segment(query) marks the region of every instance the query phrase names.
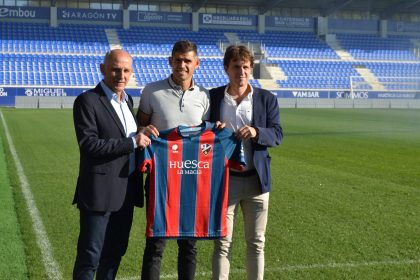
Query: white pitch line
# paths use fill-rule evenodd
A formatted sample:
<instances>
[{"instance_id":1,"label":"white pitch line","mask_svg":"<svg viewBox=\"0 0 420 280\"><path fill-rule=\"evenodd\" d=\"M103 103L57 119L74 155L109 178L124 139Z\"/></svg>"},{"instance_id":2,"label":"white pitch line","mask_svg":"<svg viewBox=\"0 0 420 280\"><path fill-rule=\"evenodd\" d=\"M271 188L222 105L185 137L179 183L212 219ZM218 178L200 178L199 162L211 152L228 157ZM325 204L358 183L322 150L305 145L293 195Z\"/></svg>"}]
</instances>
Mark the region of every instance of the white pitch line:
<instances>
[{"instance_id":1,"label":"white pitch line","mask_svg":"<svg viewBox=\"0 0 420 280\"><path fill-rule=\"evenodd\" d=\"M266 273L267 272L296 271L308 270L321 269L349 268L356 268L370 266L380 266L403 265L420 264L420 259L415 260L401 260L399 261L395 260L381 261L359 262L335 263L318 264L296 265L289 265L277 267L271 267L265 268ZM177 273L171 274L162 274L160 278L163 279L177 279ZM246 274L246 269L233 269L229 272L232 274ZM195 276L211 276L211 271L204 271L202 272L197 272ZM135 276L137 277L119 278L117 280L138 280L140 276Z\"/></svg>"},{"instance_id":2,"label":"white pitch line","mask_svg":"<svg viewBox=\"0 0 420 280\"><path fill-rule=\"evenodd\" d=\"M6 137L9 145L10 151L14 160L16 166L17 174L19 178L21 189L24 196L25 200L32 222L32 226L35 233L37 244L41 252L42 256L43 263L48 279L52 279L57 280L62 279L62 275L60 271L59 267L53 256L52 247L50 243L44 226L39 212L37 207L26 176L24 172L23 167L18 156L11 137L8 128L2 113L0 110L0 115L5 132Z\"/></svg>"}]
</instances>

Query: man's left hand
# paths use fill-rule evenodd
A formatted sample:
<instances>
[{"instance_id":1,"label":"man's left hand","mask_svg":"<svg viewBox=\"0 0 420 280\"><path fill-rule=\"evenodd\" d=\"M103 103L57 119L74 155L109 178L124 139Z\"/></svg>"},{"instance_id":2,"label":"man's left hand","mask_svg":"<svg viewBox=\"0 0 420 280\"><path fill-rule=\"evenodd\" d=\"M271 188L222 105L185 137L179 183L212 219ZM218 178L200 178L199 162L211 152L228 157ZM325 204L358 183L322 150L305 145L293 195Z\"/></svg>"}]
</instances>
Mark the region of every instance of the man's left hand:
<instances>
[{"instance_id":1,"label":"man's left hand","mask_svg":"<svg viewBox=\"0 0 420 280\"><path fill-rule=\"evenodd\" d=\"M256 138L258 133L256 129L254 127L246 125L237 130L236 135L237 138L246 140L248 139L252 139Z\"/></svg>"}]
</instances>

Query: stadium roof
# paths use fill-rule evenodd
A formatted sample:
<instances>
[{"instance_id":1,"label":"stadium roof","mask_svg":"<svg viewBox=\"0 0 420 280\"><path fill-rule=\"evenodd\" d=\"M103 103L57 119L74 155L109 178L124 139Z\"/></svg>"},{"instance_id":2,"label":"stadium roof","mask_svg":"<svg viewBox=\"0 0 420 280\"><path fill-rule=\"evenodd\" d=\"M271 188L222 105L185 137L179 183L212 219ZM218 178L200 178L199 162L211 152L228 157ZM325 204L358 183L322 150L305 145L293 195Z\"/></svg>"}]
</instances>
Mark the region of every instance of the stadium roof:
<instances>
[{"instance_id":1,"label":"stadium roof","mask_svg":"<svg viewBox=\"0 0 420 280\"><path fill-rule=\"evenodd\" d=\"M202 7L207 4L233 5L238 6L253 6L258 8L259 14L264 14L271 9L276 8L298 8L313 9L318 11L320 15L327 16L332 14L336 11L344 9L347 10L353 10L367 12L377 15L384 19L390 18L397 13L407 13L420 14L420 0L231 0L227 2L226 0L157 0L155 1L149 1L149 3L169 3L173 2L178 4L183 3L190 3L193 7L193 11L197 11ZM139 1L127 0L128 3L146 3L143 1Z\"/></svg>"}]
</instances>

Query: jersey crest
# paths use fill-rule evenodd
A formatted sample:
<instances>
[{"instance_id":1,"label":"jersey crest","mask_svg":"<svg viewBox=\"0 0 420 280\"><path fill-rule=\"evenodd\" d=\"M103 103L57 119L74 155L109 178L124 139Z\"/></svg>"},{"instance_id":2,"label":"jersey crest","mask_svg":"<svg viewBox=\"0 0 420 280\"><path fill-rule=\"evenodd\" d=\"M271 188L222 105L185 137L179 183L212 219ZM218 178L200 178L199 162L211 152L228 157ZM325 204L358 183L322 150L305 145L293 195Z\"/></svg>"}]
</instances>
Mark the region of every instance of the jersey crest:
<instances>
[{"instance_id":1,"label":"jersey crest","mask_svg":"<svg viewBox=\"0 0 420 280\"><path fill-rule=\"evenodd\" d=\"M212 145L205 143L206 144L201 144L201 150L204 155L206 155L211 151Z\"/></svg>"}]
</instances>

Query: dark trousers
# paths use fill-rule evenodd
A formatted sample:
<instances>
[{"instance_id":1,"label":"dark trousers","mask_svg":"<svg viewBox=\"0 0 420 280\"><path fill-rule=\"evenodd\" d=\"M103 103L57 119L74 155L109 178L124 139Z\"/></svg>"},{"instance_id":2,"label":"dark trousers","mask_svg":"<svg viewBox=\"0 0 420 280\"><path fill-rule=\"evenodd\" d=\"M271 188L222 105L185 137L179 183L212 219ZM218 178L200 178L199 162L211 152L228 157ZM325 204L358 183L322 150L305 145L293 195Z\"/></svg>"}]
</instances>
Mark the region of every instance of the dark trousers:
<instances>
[{"instance_id":1,"label":"dark trousers","mask_svg":"<svg viewBox=\"0 0 420 280\"><path fill-rule=\"evenodd\" d=\"M97 212L80 209L80 231L77 248L77 255L73 273L73 279L84 280L93 279L96 271L96 279L115 279L119 266L120 262L128 247L129 235L133 218L133 207L132 202L125 202L120 210L116 212Z\"/></svg>"},{"instance_id":2,"label":"dark trousers","mask_svg":"<svg viewBox=\"0 0 420 280\"><path fill-rule=\"evenodd\" d=\"M144 252L143 259L141 279L144 280L160 280L160 271L161 261L167 240L162 238L146 238L146 244ZM179 239L177 241L179 249L178 252L178 280L193 280L195 276L196 264L196 255L197 251L196 246L196 240L188 239Z\"/></svg>"}]
</instances>

